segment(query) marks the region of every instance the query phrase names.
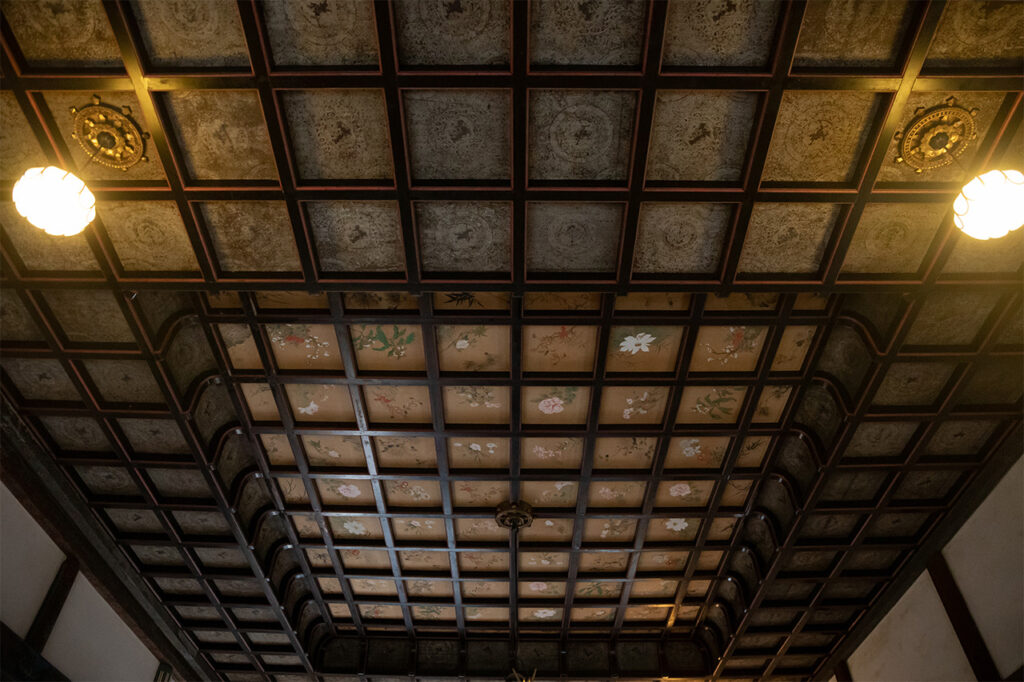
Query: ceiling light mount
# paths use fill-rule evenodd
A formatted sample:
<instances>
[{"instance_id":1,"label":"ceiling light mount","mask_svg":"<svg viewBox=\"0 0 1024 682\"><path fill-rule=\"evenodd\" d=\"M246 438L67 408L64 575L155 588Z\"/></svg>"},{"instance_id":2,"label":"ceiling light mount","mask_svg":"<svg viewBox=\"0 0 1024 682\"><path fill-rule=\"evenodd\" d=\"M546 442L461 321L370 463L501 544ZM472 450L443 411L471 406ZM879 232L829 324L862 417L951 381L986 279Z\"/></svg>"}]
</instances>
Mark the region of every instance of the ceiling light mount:
<instances>
[{"instance_id":1,"label":"ceiling light mount","mask_svg":"<svg viewBox=\"0 0 1024 682\"><path fill-rule=\"evenodd\" d=\"M533 521L533 510L532 506L525 502L521 501L515 502L506 502L499 504L496 510L495 520L500 526L515 530L525 527L529 527Z\"/></svg>"},{"instance_id":2,"label":"ceiling light mount","mask_svg":"<svg viewBox=\"0 0 1024 682\"><path fill-rule=\"evenodd\" d=\"M896 133L895 138L899 143L899 152L895 159L895 163L904 163L918 173L951 165L956 157L960 157L977 135L974 119L978 112L977 108L968 109L957 104L956 97L949 97L943 103L930 108L918 108L905 129Z\"/></svg>"},{"instance_id":3,"label":"ceiling light mount","mask_svg":"<svg viewBox=\"0 0 1024 682\"><path fill-rule=\"evenodd\" d=\"M103 103L98 95L93 95L91 103L82 107L71 107L70 111L74 118L72 137L76 139L92 160L102 165L124 171L141 161L148 161L145 151L146 141L150 134L142 132L138 124L134 121L130 107L124 106L119 108Z\"/></svg>"}]
</instances>

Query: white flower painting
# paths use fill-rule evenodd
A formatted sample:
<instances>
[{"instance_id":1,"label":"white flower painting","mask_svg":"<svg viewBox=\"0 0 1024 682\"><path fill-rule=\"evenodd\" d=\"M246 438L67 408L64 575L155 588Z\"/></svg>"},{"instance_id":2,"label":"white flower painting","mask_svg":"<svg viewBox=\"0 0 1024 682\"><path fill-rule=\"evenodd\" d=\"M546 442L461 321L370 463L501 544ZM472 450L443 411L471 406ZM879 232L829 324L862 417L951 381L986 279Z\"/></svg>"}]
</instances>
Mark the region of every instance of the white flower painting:
<instances>
[{"instance_id":1,"label":"white flower painting","mask_svg":"<svg viewBox=\"0 0 1024 682\"><path fill-rule=\"evenodd\" d=\"M690 486L686 483L676 483L669 488L669 494L674 497L685 497L691 494L692 490Z\"/></svg>"},{"instance_id":2,"label":"white flower painting","mask_svg":"<svg viewBox=\"0 0 1024 682\"><path fill-rule=\"evenodd\" d=\"M619 351L624 353L629 352L632 356L640 352L649 352L651 343L655 341L656 337L645 332L642 332L635 335L626 336L621 342L619 347Z\"/></svg>"},{"instance_id":3,"label":"white flower painting","mask_svg":"<svg viewBox=\"0 0 1024 682\"><path fill-rule=\"evenodd\" d=\"M688 524L686 520L681 518L670 518L665 521L665 527L669 530L678 532L683 531L688 528Z\"/></svg>"},{"instance_id":4,"label":"white flower painting","mask_svg":"<svg viewBox=\"0 0 1024 682\"><path fill-rule=\"evenodd\" d=\"M337 487L338 493L347 498L356 498L361 495L361 491L356 485L350 484L342 484Z\"/></svg>"}]
</instances>

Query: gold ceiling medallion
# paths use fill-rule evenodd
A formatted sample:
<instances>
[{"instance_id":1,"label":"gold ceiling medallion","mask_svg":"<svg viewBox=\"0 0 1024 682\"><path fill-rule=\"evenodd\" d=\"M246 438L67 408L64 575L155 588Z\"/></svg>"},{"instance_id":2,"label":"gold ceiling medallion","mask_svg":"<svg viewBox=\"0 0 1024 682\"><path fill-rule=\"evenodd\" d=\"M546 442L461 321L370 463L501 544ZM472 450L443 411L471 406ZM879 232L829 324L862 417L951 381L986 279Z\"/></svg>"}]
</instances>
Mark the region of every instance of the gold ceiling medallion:
<instances>
[{"instance_id":1,"label":"gold ceiling medallion","mask_svg":"<svg viewBox=\"0 0 1024 682\"><path fill-rule=\"evenodd\" d=\"M974 119L979 110L975 108L969 110L957 104L955 97L948 97L944 103L927 109L921 107L914 112L915 116L903 131L896 133L895 139L900 142L899 154L894 161L898 163L905 163L917 173L927 170L932 170L949 165L962 154L977 135Z\"/></svg>"},{"instance_id":2,"label":"gold ceiling medallion","mask_svg":"<svg viewBox=\"0 0 1024 682\"><path fill-rule=\"evenodd\" d=\"M527 503L522 501L516 502L505 502L498 505L495 519L498 525L511 529L517 529L531 526L533 519L533 511L532 506Z\"/></svg>"},{"instance_id":3,"label":"gold ceiling medallion","mask_svg":"<svg viewBox=\"0 0 1024 682\"><path fill-rule=\"evenodd\" d=\"M74 116L72 137L76 139L92 160L109 167L125 171L140 161L149 161L145 154L145 140L149 138L149 133L142 132L137 124L131 117L131 109L126 106L118 108L102 103L99 96L93 95L91 104L81 107L71 107L70 111Z\"/></svg>"}]
</instances>

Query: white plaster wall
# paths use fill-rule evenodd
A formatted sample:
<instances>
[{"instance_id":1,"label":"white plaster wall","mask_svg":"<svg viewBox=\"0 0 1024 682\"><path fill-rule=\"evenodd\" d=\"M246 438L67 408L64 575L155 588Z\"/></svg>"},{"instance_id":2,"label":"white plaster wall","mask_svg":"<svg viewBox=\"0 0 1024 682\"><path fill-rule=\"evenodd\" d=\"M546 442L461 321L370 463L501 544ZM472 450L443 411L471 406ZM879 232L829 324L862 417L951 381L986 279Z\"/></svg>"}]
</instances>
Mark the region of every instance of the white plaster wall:
<instances>
[{"instance_id":1,"label":"white plaster wall","mask_svg":"<svg viewBox=\"0 0 1024 682\"><path fill-rule=\"evenodd\" d=\"M1008 677L1024 663L1024 459L1019 459L942 551L943 555L1002 677ZM855 682L974 680L974 676L929 576L924 573L847 660Z\"/></svg>"},{"instance_id":2,"label":"white plaster wall","mask_svg":"<svg viewBox=\"0 0 1024 682\"><path fill-rule=\"evenodd\" d=\"M139 682L153 679L158 665L157 659L137 637L83 575L79 573L42 653L51 664L74 682ZM20 637L25 636L64 558L64 554L5 486L0 485L0 620Z\"/></svg>"},{"instance_id":3,"label":"white plaster wall","mask_svg":"<svg viewBox=\"0 0 1024 682\"><path fill-rule=\"evenodd\" d=\"M0 485L0 620L20 637L25 636L64 558L64 554L5 486Z\"/></svg>"},{"instance_id":4,"label":"white plaster wall","mask_svg":"<svg viewBox=\"0 0 1024 682\"><path fill-rule=\"evenodd\" d=\"M159 662L82 574L79 573L41 655L74 682L139 682L153 679Z\"/></svg>"},{"instance_id":5,"label":"white plaster wall","mask_svg":"<svg viewBox=\"0 0 1024 682\"><path fill-rule=\"evenodd\" d=\"M1024 664L1024 540L1024 459L1018 461L943 550L945 558L1001 676L1005 678Z\"/></svg>"},{"instance_id":6,"label":"white plaster wall","mask_svg":"<svg viewBox=\"0 0 1024 682\"><path fill-rule=\"evenodd\" d=\"M848 662L853 680L858 682L961 682L975 678L929 576L924 572L849 658Z\"/></svg>"}]
</instances>

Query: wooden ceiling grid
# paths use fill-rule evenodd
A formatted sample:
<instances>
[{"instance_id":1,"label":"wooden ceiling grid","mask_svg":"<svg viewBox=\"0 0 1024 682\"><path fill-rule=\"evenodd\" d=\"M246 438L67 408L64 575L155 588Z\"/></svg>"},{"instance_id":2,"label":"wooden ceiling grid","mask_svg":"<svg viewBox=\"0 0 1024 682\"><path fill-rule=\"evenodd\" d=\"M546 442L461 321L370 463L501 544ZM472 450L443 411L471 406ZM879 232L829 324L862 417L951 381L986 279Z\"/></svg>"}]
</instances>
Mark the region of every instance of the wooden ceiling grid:
<instances>
[{"instance_id":1,"label":"wooden ceiling grid","mask_svg":"<svg viewBox=\"0 0 1024 682\"><path fill-rule=\"evenodd\" d=\"M667 4L654 1L647 11L643 70L543 70L529 66L529 4L512 2L510 68L453 72L402 69L392 5L374 2L380 70L289 70L274 66L261 3L239 0L237 7L252 69L236 73L210 68L162 73L148 61L131 3L103 2L125 70L29 68L6 18L3 23L3 89L13 93L49 161L74 170L75 165L42 93L53 90L133 92L166 181L90 181L99 201L172 200L198 257L199 277L128 272L103 228L86 234L99 273L42 273L28 268L4 229L4 281L42 331L45 343L3 342L4 357L57 360L80 398L80 405L27 398L5 370L3 392L61 465L214 671L225 679L288 679L324 673L319 647L334 634L510 639L513 665L518 641L556 640L563 651L553 675L578 676L563 656L571 640L696 637L714 654L709 675L716 679L809 677L830 669L845 642L1004 445L1019 437L1021 399L966 408L958 401L985 362L1019 362L1024 350L1004 339L1021 307L1020 274L976 277L943 274L957 239L947 216L916 276L860 279L840 271L861 217L869 202L949 202L946 184L889 187L877 181L912 91L1007 92L971 169L984 169L1006 156L1023 119L1019 75L995 71L927 73L924 64L947 2L915 3L897 71L792 69L807 2L786 2L781 6L770 71L751 73L675 72L661 64ZM629 89L639 93L629 175L625 185L546 183L528 179L528 99L537 88ZM402 91L433 87L511 91L511 181L454 186L412 180ZM384 91L395 183L300 180L280 97L287 89L374 88ZM656 183L645 178L657 91L666 90L752 90L760 96L740 183ZM864 90L882 94L850 183L773 183L762 180L785 92ZM265 119L279 181L191 179L158 93L181 90L255 90ZM537 276L527 271L527 202L596 199L626 202L615 276ZM435 199L512 202L510 277L423 273L413 202ZM689 280L633 272L641 204L648 202L722 202L736 205L716 275ZM344 280L322 270L305 205L306 201L396 199L400 216L404 277L362 274ZM456 519L490 518L493 509L461 507L452 500L453 482L507 481L511 500L521 499L524 481L572 481L579 489L574 507L538 508L538 518L572 520L568 543L457 540ZM228 273L218 264L212 235L194 202L283 199L299 255L301 278L266 272ZM738 265L756 202L841 203L842 213L814 275L743 275ZM919 347L905 342L930 297L963 290L991 293L996 302L972 344ZM593 368L585 373L531 373L522 368L525 325L571 323L598 327ZM59 313L45 295L59 290L111 290L134 344L69 344ZM671 372L626 375L605 371L614 325L683 326L684 339ZM442 372L436 333L439 325L507 325L510 335L508 372ZM414 325L421 331L425 370L411 374L362 370L351 330L359 324ZM691 363L700 327L763 325L766 338L750 372L694 372ZM268 333L268 324L327 324L335 331L343 370L282 370ZM894 363L954 363L940 399L928 407L880 408L875 397ZM106 402L84 363L99 359L142 359L157 380L164 407ZM637 522L630 543L584 541L590 485L606 481L644 481L643 501L632 509L597 508L600 517ZM589 408L582 426L542 427L522 423L523 388L552 385L590 387ZM511 415L507 425L451 425L445 414L446 386L508 386ZM668 388L664 417L657 424L608 427L599 414L606 388L638 385ZM746 386L735 423L703 427L676 423L684 387ZM920 421L900 460L851 463L843 455L862 423ZM427 386L430 424L375 423L367 412L367 386ZM328 426L296 420L286 387L297 383L345 387L353 407L353 420ZM999 420L977 457L937 461L924 451L937 430L950 419ZM521 597L522 551L568 551L563 600ZM523 469L520 439L533 436L583 437L584 451L579 471ZM451 469L446 454L449 436L510 438L509 471ZM598 436L654 437L658 443L649 471L595 471L594 456ZM838 327L852 328L870 357L865 380L854 390L823 365L828 341ZM430 436L437 453L437 470L382 468L373 438ZM38 420L50 417L88 417L100 424L112 455L66 451ZM730 436L720 469L696 471L666 468L671 438ZM140 454L119 420L171 419L185 436L189 453ZM310 463L303 436L358 436L366 468L321 468ZM192 320L214 351L215 366L179 382L172 357L177 337ZM831 475L839 471L879 475L883 483L870 499L820 503ZM704 508L666 511L654 499L661 481L713 483ZM818 328L799 372L771 370L787 327L810 324ZM199 472L210 494L204 502L163 494L150 476L152 468ZM75 467L117 467L144 493L142 499L95 494ZM952 471L959 475L948 495L909 502L896 496L909 474ZM388 503L388 481L437 481L440 505L427 511ZM826 391L842 413L833 438L797 416L812 390ZM375 504L348 508L324 502L319 480L369 481ZM600 295L594 310L532 310L523 298L539 292L585 292ZM703 517L693 541L646 541L650 521L684 514ZM219 325L245 325L262 369L238 369L229 354ZM444 541L397 539L388 520L412 515L444 522ZM637 292L686 293L684 309L633 311L617 306L623 295ZM911 511L928 517L910 537L879 540L870 531L883 515ZM104 513L111 508L154 512L162 533L125 533ZM352 291L415 295L415 309L365 309L348 305ZM708 303L732 292L779 294L765 310L708 310ZM779 463L793 437L811 453L817 469L808 486ZM853 515L856 522L844 537L809 539L802 532L809 518ZM464 551L507 552L509 567L505 574L465 571L458 560ZM380 540L338 538L332 517L379 518ZM219 513L230 533L205 537L183 531L180 512ZM462 292L507 294L505 309L453 310L442 302ZM793 387L782 413L769 424L754 421L761 394L772 385ZM625 569L608 574L581 570L581 551L629 552ZM687 551L683 570L639 571L644 549ZM850 562L864 546L897 550L899 558L883 570L851 570ZM268 384L280 422L256 419L243 387ZM761 492L776 483L789 491L795 519L788 527L763 503ZM400 552L445 551L449 570L403 570ZM254 460L232 479L219 474L233 436L246 443ZM134 546L167 546L182 553L182 565L152 566L131 552ZM384 550L388 568L346 569L342 550ZM215 395L228 402L232 419L207 435L199 415ZM769 436L771 445L757 470L738 466L746 438ZM673 597L638 597L631 592L641 577L679 581ZM816 572L786 570L795 552L834 553L835 559ZM468 580L509 584L507 598L466 597L459 585ZM271 464L262 436L285 435L295 467ZM578 583L598 579L623 584L618 597L577 597ZM451 597L411 596L408 579L450 582ZM854 301L896 300L890 325L870 318ZM387 578L395 585L395 595L356 594L350 581ZM239 550L245 564L211 568L198 551ZM508 609L508 623L470 622L465 616L469 607ZM260 299L264 294L308 296L315 308L273 307ZM769 555L760 556L747 528L757 520L774 534ZM573 608L611 608L615 618L606 624L574 621ZM561 608L558 623L520 622L520 609ZM859 598L829 598L828 586L860 581L869 586ZM416 607L454 607L451 626L417 617ZM627 619L630 606L669 608L663 621ZM741 506L722 502L730 480L752 485ZM178 297L164 320L156 320L147 302L165 294ZM266 481L266 501L256 509L243 509L252 482ZM383 620L364 617L361 607L398 605L401 616ZM195 579L202 594L176 594L159 580ZM227 595L219 583L256 578L258 591ZM288 502L279 483L298 479L308 503ZM726 541L708 538L715 519L737 520ZM757 622L757 614L773 609L799 614L787 622ZM213 605L218 622L184 615L179 609ZM739 555L748 556L759 575L752 585L736 568ZM277 517L282 537L264 547L258 535ZM291 519L312 516L320 538L302 535ZM273 619L248 623L238 612L269 607ZM810 584L798 599L781 599L771 590ZM629 677L631 668L612 651L608 670ZM229 632L230 638L204 642L196 630ZM708 551L721 553L713 566L697 567ZM653 673L671 674L663 653ZM329 557L328 567L310 561L317 550ZM838 622L827 615L838 608L853 614ZM808 294L825 298L820 309L807 305ZM459 672L474 673L463 652ZM726 590L742 594L738 611Z\"/></svg>"}]
</instances>

